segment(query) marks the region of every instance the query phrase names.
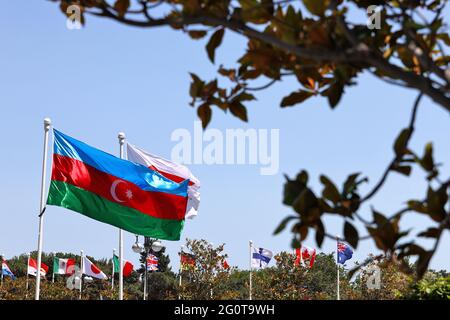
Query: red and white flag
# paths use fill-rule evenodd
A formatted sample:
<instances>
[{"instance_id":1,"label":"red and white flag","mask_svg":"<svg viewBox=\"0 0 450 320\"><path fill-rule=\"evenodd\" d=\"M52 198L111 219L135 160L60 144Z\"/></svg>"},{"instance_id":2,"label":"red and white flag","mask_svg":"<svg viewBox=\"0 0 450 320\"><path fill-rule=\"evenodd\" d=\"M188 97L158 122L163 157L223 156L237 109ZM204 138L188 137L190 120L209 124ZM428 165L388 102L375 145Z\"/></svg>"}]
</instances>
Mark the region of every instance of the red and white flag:
<instances>
[{"instance_id":1,"label":"red and white flag","mask_svg":"<svg viewBox=\"0 0 450 320\"><path fill-rule=\"evenodd\" d=\"M37 276L37 261L34 259L30 257L29 256L28 262L27 273L30 275ZM49 267L43 263L41 261L41 265L40 272L41 277L45 277L49 269Z\"/></svg>"},{"instance_id":2,"label":"red and white flag","mask_svg":"<svg viewBox=\"0 0 450 320\"><path fill-rule=\"evenodd\" d=\"M199 190L200 186L200 182L187 167L173 162L169 160L153 155L137 147L128 143L127 146L127 150L128 160L140 164L144 165L160 173L167 178L175 182L179 183L187 179L190 179L188 190L188 200L185 217L191 219L198 215L197 214L200 202L200 194Z\"/></svg>"},{"instance_id":3,"label":"red and white flag","mask_svg":"<svg viewBox=\"0 0 450 320\"><path fill-rule=\"evenodd\" d=\"M105 273L104 273L94 264L86 257L83 257L83 260L82 273L89 276L99 279L106 279L108 278Z\"/></svg>"},{"instance_id":4,"label":"red and white flag","mask_svg":"<svg viewBox=\"0 0 450 320\"><path fill-rule=\"evenodd\" d=\"M296 253L295 251L296 256L295 265L297 266L301 264L304 267L308 266L304 263L309 261L309 268L312 268L315 260L316 254L316 249L314 249L303 245L299 248L296 248Z\"/></svg>"}]
</instances>

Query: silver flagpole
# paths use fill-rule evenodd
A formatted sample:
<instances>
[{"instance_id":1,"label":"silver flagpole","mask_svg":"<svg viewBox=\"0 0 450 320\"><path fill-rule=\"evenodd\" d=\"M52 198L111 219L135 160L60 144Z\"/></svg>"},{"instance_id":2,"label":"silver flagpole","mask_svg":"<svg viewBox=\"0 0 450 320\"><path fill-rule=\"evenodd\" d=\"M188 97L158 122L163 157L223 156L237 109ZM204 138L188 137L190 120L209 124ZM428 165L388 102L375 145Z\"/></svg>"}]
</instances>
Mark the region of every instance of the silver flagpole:
<instances>
[{"instance_id":1,"label":"silver flagpole","mask_svg":"<svg viewBox=\"0 0 450 320\"><path fill-rule=\"evenodd\" d=\"M123 300L123 230L119 228L119 268L120 266L119 273L119 300ZM119 142L120 146L120 158L124 160L124 154L125 134L121 131L118 135Z\"/></svg>"},{"instance_id":2,"label":"silver flagpole","mask_svg":"<svg viewBox=\"0 0 450 320\"><path fill-rule=\"evenodd\" d=\"M42 254L43 238L43 217L45 206L45 190L46 186L45 182L46 176L47 158L48 144L49 131L51 126L51 120L48 118L44 118L44 140L43 161L42 166L41 189L40 203L39 220L38 247L37 267L36 280L35 300L39 300L40 295L41 267Z\"/></svg>"},{"instance_id":3,"label":"silver flagpole","mask_svg":"<svg viewBox=\"0 0 450 320\"><path fill-rule=\"evenodd\" d=\"M339 236L337 236L337 238L336 253L337 271L337 300L340 300L340 283L339 266L338 252Z\"/></svg>"},{"instance_id":4,"label":"silver flagpole","mask_svg":"<svg viewBox=\"0 0 450 320\"><path fill-rule=\"evenodd\" d=\"M112 284L112 290L114 290L114 278L115 272L114 267L115 267L114 263L114 259L116 251L116 249L113 249L113 253L112 268L112 281L111 286Z\"/></svg>"},{"instance_id":5,"label":"silver flagpole","mask_svg":"<svg viewBox=\"0 0 450 320\"><path fill-rule=\"evenodd\" d=\"M148 252L147 248L144 247L145 254L146 254L145 258L145 262L144 279L144 289L143 300L147 300L147 294L148 270L148 262L147 260L148 256Z\"/></svg>"},{"instance_id":6,"label":"silver flagpole","mask_svg":"<svg viewBox=\"0 0 450 320\"><path fill-rule=\"evenodd\" d=\"M80 281L79 296L80 301L82 297L82 286L83 280L82 282L84 270L84 253L82 249L80 254L81 258L80 263L81 272L80 277Z\"/></svg>"},{"instance_id":7,"label":"silver flagpole","mask_svg":"<svg viewBox=\"0 0 450 320\"><path fill-rule=\"evenodd\" d=\"M3 273L3 269L1 269L0 278L1 279L0 282L0 286L4 285L3 284L3 277L4 277ZM0 263L2 264L4 260L4 255L2 254L0 254Z\"/></svg>"},{"instance_id":8,"label":"silver flagpole","mask_svg":"<svg viewBox=\"0 0 450 320\"><path fill-rule=\"evenodd\" d=\"M249 264L250 269L249 276L249 300L252 300L252 247L253 243L251 239L249 242L249 247L250 253L249 257L250 257L249 261L250 265Z\"/></svg>"},{"instance_id":9,"label":"silver flagpole","mask_svg":"<svg viewBox=\"0 0 450 320\"><path fill-rule=\"evenodd\" d=\"M181 298L181 292L182 280L182 276L183 266L182 261L183 245L181 245L180 250L180 261L179 274L180 272L179 281L179 285L180 289L178 297L178 300L182 299Z\"/></svg>"},{"instance_id":10,"label":"silver flagpole","mask_svg":"<svg viewBox=\"0 0 450 320\"><path fill-rule=\"evenodd\" d=\"M28 272L29 264L30 257L30 253L28 253L27 265L26 276L26 298L28 297L29 281L29 276Z\"/></svg>"},{"instance_id":11,"label":"silver flagpole","mask_svg":"<svg viewBox=\"0 0 450 320\"><path fill-rule=\"evenodd\" d=\"M55 270L54 266L55 264L56 252L53 252L53 259L52 274L52 283L54 283L55 277Z\"/></svg>"}]
</instances>

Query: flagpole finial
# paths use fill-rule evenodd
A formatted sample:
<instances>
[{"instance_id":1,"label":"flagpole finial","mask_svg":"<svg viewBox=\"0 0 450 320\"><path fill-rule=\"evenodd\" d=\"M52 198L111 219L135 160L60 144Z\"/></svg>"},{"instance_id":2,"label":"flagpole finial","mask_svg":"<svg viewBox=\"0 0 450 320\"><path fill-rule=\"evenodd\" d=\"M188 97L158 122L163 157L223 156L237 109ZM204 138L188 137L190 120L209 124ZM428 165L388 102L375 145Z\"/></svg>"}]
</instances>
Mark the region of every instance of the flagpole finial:
<instances>
[{"instance_id":1,"label":"flagpole finial","mask_svg":"<svg viewBox=\"0 0 450 320\"><path fill-rule=\"evenodd\" d=\"M44 117L44 125L45 131L48 131L49 130L52 123L50 118L46 117L45 119Z\"/></svg>"},{"instance_id":2,"label":"flagpole finial","mask_svg":"<svg viewBox=\"0 0 450 320\"><path fill-rule=\"evenodd\" d=\"M119 132L118 134L119 142L122 146L124 144L126 136L124 132Z\"/></svg>"}]
</instances>

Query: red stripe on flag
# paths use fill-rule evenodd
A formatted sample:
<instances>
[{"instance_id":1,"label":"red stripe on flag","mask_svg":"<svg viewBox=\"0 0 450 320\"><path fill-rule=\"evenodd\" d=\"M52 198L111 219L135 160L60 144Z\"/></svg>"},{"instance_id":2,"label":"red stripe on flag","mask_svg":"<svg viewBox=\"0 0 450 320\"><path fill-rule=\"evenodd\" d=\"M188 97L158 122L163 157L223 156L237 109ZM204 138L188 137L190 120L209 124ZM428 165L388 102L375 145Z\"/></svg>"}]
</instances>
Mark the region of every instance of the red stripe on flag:
<instances>
[{"instance_id":1,"label":"red stripe on flag","mask_svg":"<svg viewBox=\"0 0 450 320\"><path fill-rule=\"evenodd\" d=\"M128 207L133 208L145 214L158 218L176 220L184 220L187 202L187 197L167 193L148 191L143 190L134 184L103 172L78 160L57 154L54 154L53 161L52 180L68 183L93 193L110 201Z\"/></svg>"}]
</instances>

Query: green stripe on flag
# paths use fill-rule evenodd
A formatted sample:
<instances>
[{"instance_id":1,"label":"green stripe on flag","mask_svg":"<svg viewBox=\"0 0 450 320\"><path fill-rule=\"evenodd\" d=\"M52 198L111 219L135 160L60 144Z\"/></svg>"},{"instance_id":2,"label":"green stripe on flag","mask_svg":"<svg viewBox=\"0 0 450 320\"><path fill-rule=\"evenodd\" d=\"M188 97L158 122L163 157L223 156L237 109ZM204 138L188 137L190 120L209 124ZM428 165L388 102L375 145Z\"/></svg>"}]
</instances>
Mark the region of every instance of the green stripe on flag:
<instances>
[{"instance_id":1,"label":"green stripe on flag","mask_svg":"<svg viewBox=\"0 0 450 320\"><path fill-rule=\"evenodd\" d=\"M120 265L118 256L114 255L113 254L113 259L114 273L119 273L120 271Z\"/></svg>"},{"instance_id":2,"label":"green stripe on flag","mask_svg":"<svg viewBox=\"0 0 450 320\"><path fill-rule=\"evenodd\" d=\"M179 240L184 223L184 220L176 220L156 218L140 212L135 209L127 207L121 205L110 201L95 194L70 184L60 181L52 180L50 186L47 204L50 205L60 206L80 213L91 218L117 227L136 234L159 239L170 240Z\"/></svg>"}]
</instances>

